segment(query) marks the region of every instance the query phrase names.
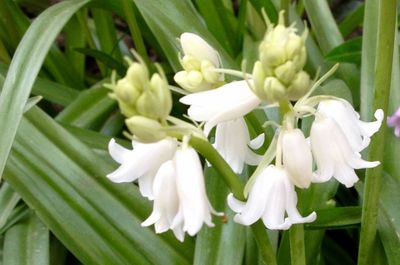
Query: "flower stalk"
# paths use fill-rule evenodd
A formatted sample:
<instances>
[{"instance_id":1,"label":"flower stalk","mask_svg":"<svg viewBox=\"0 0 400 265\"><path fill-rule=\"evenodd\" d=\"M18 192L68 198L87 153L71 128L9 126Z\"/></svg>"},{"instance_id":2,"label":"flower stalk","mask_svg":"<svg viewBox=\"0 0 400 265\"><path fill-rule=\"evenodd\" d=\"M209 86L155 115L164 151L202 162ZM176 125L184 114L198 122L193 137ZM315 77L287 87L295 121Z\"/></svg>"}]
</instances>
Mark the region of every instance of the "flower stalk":
<instances>
[{"instance_id":1,"label":"flower stalk","mask_svg":"<svg viewBox=\"0 0 400 265\"><path fill-rule=\"evenodd\" d=\"M373 107L382 109L386 114L387 110L391 81L394 42L396 19L396 0L381 1L377 12L379 12L378 37L376 60L375 69L386 69L383 71L375 71L376 74L374 86L374 96ZM371 260L371 255L375 253L374 249L376 240L377 219L379 207L379 199L383 169L381 165L377 167L367 169L366 173L363 197L361 228L360 242L358 258L358 264L363 265L370 264ZM369 159L374 160L383 161L385 137L385 130L381 129L372 140L369 149Z\"/></svg>"}]
</instances>

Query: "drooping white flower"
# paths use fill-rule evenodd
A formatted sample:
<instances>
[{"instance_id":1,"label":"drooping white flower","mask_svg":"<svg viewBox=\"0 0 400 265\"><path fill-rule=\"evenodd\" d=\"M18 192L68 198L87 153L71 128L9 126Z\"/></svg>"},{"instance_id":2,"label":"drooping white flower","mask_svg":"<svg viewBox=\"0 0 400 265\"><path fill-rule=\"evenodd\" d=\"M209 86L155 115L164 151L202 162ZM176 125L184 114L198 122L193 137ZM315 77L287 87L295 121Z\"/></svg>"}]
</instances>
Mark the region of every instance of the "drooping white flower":
<instances>
[{"instance_id":1,"label":"drooping white flower","mask_svg":"<svg viewBox=\"0 0 400 265\"><path fill-rule=\"evenodd\" d=\"M352 187L358 180L358 178L353 169L369 168L374 167L380 164L380 161L369 162L362 159L360 154L356 151L349 141L348 136L341 130L341 126L333 119L325 117L322 115L317 115L311 127L310 137L312 153L314 157L318 170L313 181L318 182L323 182L328 181L332 176L347 187Z\"/></svg>"},{"instance_id":2,"label":"drooping white flower","mask_svg":"<svg viewBox=\"0 0 400 265\"><path fill-rule=\"evenodd\" d=\"M369 145L371 136L378 131L380 127L383 120L384 116L383 110L379 109L374 114L376 121L372 122L365 122L360 120L360 116L354 109L351 104L344 100L324 100L319 103L317 112L325 116L333 119L339 126L342 131L345 135L348 141L352 148L355 152L359 152L366 148Z\"/></svg>"},{"instance_id":3,"label":"drooping white flower","mask_svg":"<svg viewBox=\"0 0 400 265\"><path fill-rule=\"evenodd\" d=\"M173 229L182 226L184 231L193 236L199 231L204 223L211 227L214 226L211 217L211 213L216 213L213 209L208 199L206 192L202 167L198 155L194 149L190 147L184 147L176 151L174 158L176 173L176 182L179 201L179 210L173 221L171 228Z\"/></svg>"},{"instance_id":4,"label":"drooping white flower","mask_svg":"<svg viewBox=\"0 0 400 265\"><path fill-rule=\"evenodd\" d=\"M302 131L296 128L282 131L281 142L282 146L282 150L283 166L287 170L289 177L293 184L301 188L308 188L311 182L312 174L312 156L310 146L307 142Z\"/></svg>"},{"instance_id":5,"label":"drooping white flower","mask_svg":"<svg viewBox=\"0 0 400 265\"><path fill-rule=\"evenodd\" d=\"M242 81L235 81L227 84L216 89L190 94L181 98L180 102L190 106L188 110L188 114L193 120L200 121L205 121L204 131L207 136L211 129L219 123L243 117L257 107L262 102L252 91L249 87L246 81Z\"/></svg>"},{"instance_id":6,"label":"drooping white flower","mask_svg":"<svg viewBox=\"0 0 400 265\"><path fill-rule=\"evenodd\" d=\"M175 74L174 79L181 87L190 92L195 92L207 90L215 88L224 80L224 75L213 70L222 66L221 64L218 52L214 49L204 40L198 35L191 33L183 33L180 37L180 42L183 52L183 56L180 60L183 70Z\"/></svg>"},{"instance_id":7,"label":"drooping white flower","mask_svg":"<svg viewBox=\"0 0 400 265\"><path fill-rule=\"evenodd\" d=\"M292 224L313 222L316 218L316 213L314 212L305 217L302 217L296 207L297 203L297 195L294 186L290 181L287 173L284 169L269 165L263 171L256 179L250 190L248 199L246 203L240 201L234 198L231 193L228 197L228 204L231 209L237 213L234 218L235 222L245 225L251 225L261 218L266 227L270 229L288 229ZM287 216L285 219L285 212Z\"/></svg>"},{"instance_id":8,"label":"drooping white flower","mask_svg":"<svg viewBox=\"0 0 400 265\"><path fill-rule=\"evenodd\" d=\"M149 226L155 223L155 229L156 233L161 233L171 229L178 240L183 241L185 232L192 236L198 233L204 222L209 226L214 226L211 219L211 213L215 213L210 204L206 194L204 179L202 168L199 158L195 150L189 147L184 147L176 151L173 160L167 161L161 165L155 177L153 186L154 196L154 204L152 214L142 224L142 226Z\"/></svg>"},{"instance_id":9,"label":"drooping white flower","mask_svg":"<svg viewBox=\"0 0 400 265\"><path fill-rule=\"evenodd\" d=\"M234 172L239 174L243 171L244 163L251 165L258 165L262 158L262 156L255 154L248 146L250 142L250 137L247 126L243 118L238 118L238 119L230 121L219 123L216 128L215 141L214 146L229 165L230 165Z\"/></svg>"},{"instance_id":10,"label":"drooping white flower","mask_svg":"<svg viewBox=\"0 0 400 265\"><path fill-rule=\"evenodd\" d=\"M176 174L174 161L170 160L163 163L159 169L155 177L153 186L154 198L153 212L151 214L142 224L142 226L149 226L154 224L156 233L163 233L171 228L172 222L179 210L179 201L176 184ZM184 237L183 226L175 226L172 230L178 240L183 241Z\"/></svg>"},{"instance_id":11,"label":"drooping white flower","mask_svg":"<svg viewBox=\"0 0 400 265\"><path fill-rule=\"evenodd\" d=\"M110 154L115 161L121 164L119 168L113 172L107 175L110 180L117 183L134 181L138 179L140 192L141 192L143 196L153 199L153 183L154 177L161 164L173 158L173 156L177 147L177 141L171 138L167 138L154 143L142 143L133 141L132 144L134 149L130 150L123 147L116 143L114 139L110 140L108 148Z\"/></svg>"}]
</instances>

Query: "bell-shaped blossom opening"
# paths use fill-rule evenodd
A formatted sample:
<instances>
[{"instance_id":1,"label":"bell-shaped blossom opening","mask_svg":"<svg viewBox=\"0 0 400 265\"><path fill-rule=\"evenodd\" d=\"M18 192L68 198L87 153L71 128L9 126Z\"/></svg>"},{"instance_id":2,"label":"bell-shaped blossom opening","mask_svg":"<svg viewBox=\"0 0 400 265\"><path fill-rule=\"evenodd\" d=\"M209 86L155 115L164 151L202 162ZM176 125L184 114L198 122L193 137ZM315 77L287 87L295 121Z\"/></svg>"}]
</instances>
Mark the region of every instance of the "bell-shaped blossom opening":
<instances>
[{"instance_id":1,"label":"bell-shaped blossom opening","mask_svg":"<svg viewBox=\"0 0 400 265\"><path fill-rule=\"evenodd\" d=\"M154 179L153 190L154 196L154 200L153 211L149 217L142 223L142 226L149 226L154 224L156 233L163 233L171 228L172 222L178 212L179 206L179 200L177 192L176 181L175 163L171 160L169 161L163 163L159 169ZM174 234L178 240L183 241L184 237L183 227L176 226L173 230Z\"/></svg>"},{"instance_id":2,"label":"bell-shaped blossom opening","mask_svg":"<svg viewBox=\"0 0 400 265\"><path fill-rule=\"evenodd\" d=\"M179 201L179 210L172 223L172 228L183 226L183 231L188 232L189 235L193 236L199 231L205 222L208 226L214 226L211 217L211 213L214 212L208 199L206 192L202 167L198 155L194 149L190 147L184 147L184 148L177 150L174 159L176 171L176 182Z\"/></svg>"},{"instance_id":3,"label":"bell-shaped blossom opening","mask_svg":"<svg viewBox=\"0 0 400 265\"><path fill-rule=\"evenodd\" d=\"M197 121L205 121L204 131L207 136L212 128L219 123L240 118L250 112L261 103L260 99L252 92L246 81L235 81L213 90L205 91L192 94L182 97L179 102L190 106L188 110L188 115L193 119Z\"/></svg>"},{"instance_id":4,"label":"bell-shaped blossom opening","mask_svg":"<svg viewBox=\"0 0 400 265\"><path fill-rule=\"evenodd\" d=\"M299 129L293 129L291 130L284 130L281 137L282 151L283 164L288 173L289 177L293 184L301 188L308 188L311 182L312 174L312 157L310 145L307 142L302 131Z\"/></svg>"},{"instance_id":5,"label":"bell-shaped blossom opening","mask_svg":"<svg viewBox=\"0 0 400 265\"><path fill-rule=\"evenodd\" d=\"M219 123L216 128L215 141L214 146L229 165L230 165L234 172L240 174L243 170L245 163L251 165L258 165L262 158L263 157L253 152L249 147L250 142L250 137L247 126L243 118L238 118L238 119L230 121Z\"/></svg>"},{"instance_id":6,"label":"bell-shaped blossom opening","mask_svg":"<svg viewBox=\"0 0 400 265\"><path fill-rule=\"evenodd\" d=\"M117 183L126 182L131 182L139 179L139 187L142 195L151 199L153 198L152 189L154 177L160 166L168 160L172 159L173 156L177 147L177 141L171 138L167 138L154 143L148 143L132 142L134 149L130 150L123 147L116 143L114 139L110 140L108 148L110 154L115 161L121 164L119 168L113 172L107 175L110 180Z\"/></svg>"},{"instance_id":7,"label":"bell-shaped blossom opening","mask_svg":"<svg viewBox=\"0 0 400 265\"><path fill-rule=\"evenodd\" d=\"M250 190L247 202L242 202L234 198L231 193L228 197L228 204L231 209L237 213L234 218L235 222L245 225L251 225L261 218L263 222L268 229L277 229L284 230L288 229L292 224L313 222L316 218L315 211L306 217L302 217L296 208L297 202L297 195L294 186L290 181L287 172L283 169L270 165L258 176Z\"/></svg>"},{"instance_id":8,"label":"bell-shaped blossom opening","mask_svg":"<svg viewBox=\"0 0 400 265\"><path fill-rule=\"evenodd\" d=\"M369 145L371 136L378 131L384 118L384 114L382 110L378 109L375 113L376 121L372 122L365 122L360 120L360 116L354 109L351 104L344 100L324 100L319 103L317 112L321 114L334 120L339 126L342 131L346 137L350 145L355 152L359 152L366 148Z\"/></svg>"},{"instance_id":9,"label":"bell-shaped blossom opening","mask_svg":"<svg viewBox=\"0 0 400 265\"><path fill-rule=\"evenodd\" d=\"M311 148L317 167L317 174L314 174L313 182L323 182L327 181L332 177L336 178L341 183L347 187L351 187L359 180L355 173L354 169L369 168L374 167L380 164L380 161L369 162L362 159L360 154L354 150L348 139L348 138L339 125L333 119L325 117L321 115L317 115L315 120L312 125L310 134Z\"/></svg>"}]
</instances>

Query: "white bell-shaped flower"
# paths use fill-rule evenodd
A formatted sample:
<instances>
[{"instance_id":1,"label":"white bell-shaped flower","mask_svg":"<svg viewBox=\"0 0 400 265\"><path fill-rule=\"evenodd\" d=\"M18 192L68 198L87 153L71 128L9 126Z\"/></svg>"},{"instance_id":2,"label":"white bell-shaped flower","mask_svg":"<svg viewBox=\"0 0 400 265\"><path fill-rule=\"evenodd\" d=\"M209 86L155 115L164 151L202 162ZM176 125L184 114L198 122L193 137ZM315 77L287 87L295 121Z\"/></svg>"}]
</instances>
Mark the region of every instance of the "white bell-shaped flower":
<instances>
[{"instance_id":1,"label":"white bell-shaped flower","mask_svg":"<svg viewBox=\"0 0 400 265\"><path fill-rule=\"evenodd\" d=\"M317 174L314 175L313 182L324 182L329 180L332 176L347 187L351 187L359 180L353 169L369 168L374 167L380 164L380 161L369 162L362 159L360 154L353 148L347 136L335 120L325 117L322 115L317 115L311 127L310 137L312 153L314 157L317 167Z\"/></svg>"},{"instance_id":2,"label":"white bell-shaped flower","mask_svg":"<svg viewBox=\"0 0 400 265\"><path fill-rule=\"evenodd\" d=\"M188 55L193 57L199 61L208 60L216 66L220 66L220 61L218 52L212 47L202 38L195 34L186 32L180 35L180 42L184 55Z\"/></svg>"},{"instance_id":3,"label":"white bell-shaped flower","mask_svg":"<svg viewBox=\"0 0 400 265\"><path fill-rule=\"evenodd\" d=\"M263 222L268 229L280 229L287 230L292 224L313 222L316 218L315 211L306 217L302 217L296 207L297 203L297 195L294 186L289 179L287 172L283 168L279 168L269 164L256 179L250 190L248 199L246 203L240 201L234 198L231 193L228 197L228 204L231 209L237 213L234 218L235 222L245 225L251 225L261 218Z\"/></svg>"},{"instance_id":4,"label":"white bell-shaped flower","mask_svg":"<svg viewBox=\"0 0 400 265\"><path fill-rule=\"evenodd\" d=\"M219 123L243 117L257 107L261 102L259 98L255 95L249 87L246 81L242 81L235 81L227 84L216 89L190 94L181 98L180 102L190 106L188 110L188 114L193 120L200 121L205 121L204 131L207 136L211 129Z\"/></svg>"},{"instance_id":5,"label":"white bell-shaped flower","mask_svg":"<svg viewBox=\"0 0 400 265\"><path fill-rule=\"evenodd\" d=\"M198 233L204 223L211 227L214 226L211 217L211 213L215 213L208 199L206 192L204 180L203 171L200 160L196 151L190 147L184 147L181 149L177 150L174 159L176 174L176 182L179 201L179 210L173 221L171 228L174 229L177 227L183 227L183 231L192 236Z\"/></svg>"},{"instance_id":6,"label":"white bell-shaped flower","mask_svg":"<svg viewBox=\"0 0 400 265\"><path fill-rule=\"evenodd\" d=\"M142 226L149 226L154 224L156 233L161 233L165 232L171 228L172 222L179 210L179 199L176 184L176 173L174 161L170 160L161 165L155 177L153 186L154 200L153 211L149 217L142 223ZM183 242L184 238L184 232L182 226L177 226L172 229L177 239Z\"/></svg>"},{"instance_id":7,"label":"white bell-shaped flower","mask_svg":"<svg viewBox=\"0 0 400 265\"><path fill-rule=\"evenodd\" d=\"M377 109L374 115L377 121L371 122L365 122L360 120L360 116L354 109L351 104L344 100L324 100L319 103L317 112L325 116L333 119L339 126L342 131L345 135L348 141L352 148L356 152L360 152L368 146L370 142L370 137L379 130L384 117L383 109Z\"/></svg>"},{"instance_id":8,"label":"white bell-shaped flower","mask_svg":"<svg viewBox=\"0 0 400 265\"><path fill-rule=\"evenodd\" d=\"M249 142L251 147L259 148L262 144L264 139L257 138L250 142L250 137L247 126L243 118L238 118L238 119L230 121L219 123L216 128L215 141L214 146L225 160L230 166L234 172L239 174L242 173L244 167L244 163L251 165L258 165L263 157L255 153L249 148Z\"/></svg>"},{"instance_id":9,"label":"white bell-shaped flower","mask_svg":"<svg viewBox=\"0 0 400 265\"><path fill-rule=\"evenodd\" d=\"M307 142L302 131L296 128L282 131L281 141L282 149L282 153L283 167L287 170L289 177L293 184L301 188L308 188L311 182L312 176L312 156L310 146Z\"/></svg>"},{"instance_id":10,"label":"white bell-shaped flower","mask_svg":"<svg viewBox=\"0 0 400 265\"><path fill-rule=\"evenodd\" d=\"M169 229L173 231L178 240L183 241L185 232L192 236L198 233L204 223L211 227L214 226L211 217L211 213L217 214L212 207L208 199L206 192L202 167L198 155L194 149L190 147L184 147L177 150L173 159L163 163L156 174L153 187L154 197L153 213L142 223L142 226L149 226L155 223L155 229L156 233L162 233Z\"/></svg>"},{"instance_id":11,"label":"white bell-shaped flower","mask_svg":"<svg viewBox=\"0 0 400 265\"><path fill-rule=\"evenodd\" d=\"M117 170L107 175L110 180L117 183L126 182L130 182L138 180L139 184L139 189L143 196L153 199L153 183L154 177L161 164L173 158L173 156L177 147L177 141L172 138L167 138L154 143L142 143L133 141L132 144L134 149L130 150L123 147L116 143L114 139L111 139L108 146L109 152L112 158L121 165Z\"/></svg>"}]
</instances>

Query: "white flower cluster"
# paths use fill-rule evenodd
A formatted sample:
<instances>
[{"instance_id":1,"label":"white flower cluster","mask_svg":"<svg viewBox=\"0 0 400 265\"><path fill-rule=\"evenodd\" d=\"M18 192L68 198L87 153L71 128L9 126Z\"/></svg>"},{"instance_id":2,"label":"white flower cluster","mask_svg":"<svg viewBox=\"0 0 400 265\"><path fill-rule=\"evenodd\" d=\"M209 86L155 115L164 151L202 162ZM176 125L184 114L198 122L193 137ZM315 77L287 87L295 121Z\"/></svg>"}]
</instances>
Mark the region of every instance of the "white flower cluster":
<instances>
[{"instance_id":1,"label":"white flower cluster","mask_svg":"<svg viewBox=\"0 0 400 265\"><path fill-rule=\"evenodd\" d=\"M245 74L244 80L225 83L219 53L200 37L192 33L183 33L180 39L183 53L180 57L183 70L175 74L174 79L182 88L191 93L181 98L180 102L189 106L188 117L204 124L202 136L205 140L215 126L214 147L236 173L242 173L245 164L258 166L243 192L248 201L240 201L231 194L227 198L228 205L236 213L234 221L243 225L250 225L261 219L268 229L288 229L292 224L313 222L316 218L315 211L304 217L298 212L296 187L305 190L312 183L325 182L333 178L350 188L359 180L354 170L379 166L379 161L370 162L363 160L360 154L369 144L371 136L379 130L384 115L382 109L375 112L376 121L364 123L348 101L330 96L310 96L322 80L313 84L303 69L306 59L306 52L304 44L306 34L298 36L293 26L287 28L281 23L274 28L270 24L266 36L260 46L260 58L254 66L253 75ZM119 168L107 176L112 182L131 182L137 180L141 194L154 202L152 214L141 225L146 226L155 225L155 232L161 233L171 229L179 240L183 241L185 232L194 236L205 222L208 226L214 226L210 214L217 214L207 198L202 167L198 154L188 143L189 132L179 143L175 134L169 135L168 121L178 126L186 123L169 116L170 107L164 107L161 116L149 117L155 102L142 103L135 98L129 110L133 115L127 118L127 125L139 141L133 140L133 150L128 150L110 140L109 151L114 160L121 164ZM277 125L275 136L264 156L260 156L253 151L263 145L263 135L251 140L244 116L257 108L262 107L263 102L273 106L285 104L282 123ZM129 80L142 80L136 76L129 75L114 85L114 92L121 106L120 93L127 103L131 97L125 93L131 91L145 93L155 91L162 96L158 101L165 102L165 80L158 82L148 82L147 70L137 68L146 73L145 84L150 84L151 90L142 89L139 85L132 86ZM312 115L314 118L308 138L298 126L299 120ZM146 115L139 116L141 103L146 105ZM293 106L290 101L297 100Z\"/></svg>"}]
</instances>

